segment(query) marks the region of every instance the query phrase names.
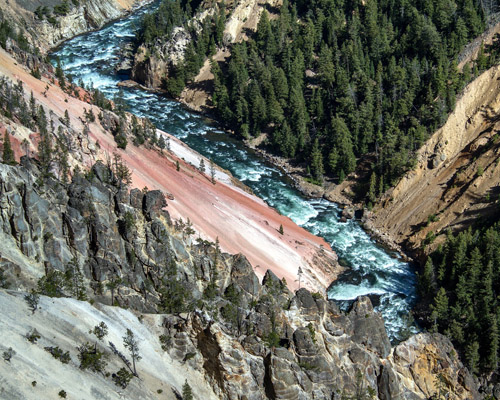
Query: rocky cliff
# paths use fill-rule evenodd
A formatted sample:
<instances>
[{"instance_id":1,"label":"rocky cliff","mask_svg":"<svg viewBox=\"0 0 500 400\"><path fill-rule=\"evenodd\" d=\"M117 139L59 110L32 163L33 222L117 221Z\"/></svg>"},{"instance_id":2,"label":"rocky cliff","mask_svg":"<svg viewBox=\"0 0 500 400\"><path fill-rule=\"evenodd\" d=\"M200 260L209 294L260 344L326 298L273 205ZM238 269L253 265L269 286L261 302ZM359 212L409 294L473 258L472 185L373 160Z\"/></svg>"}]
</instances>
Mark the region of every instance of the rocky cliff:
<instances>
[{"instance_id":1,"label":"rocky cliff","mask_svg":"<svg viewBox=\"0 0 500 400\"><path fill-rule=\"evenodd\" d=\"M76 2L67 2L70 4L69 11L64 15L57 15L51 22L45 18L40 18L34 13L38 8L45 6L49 10L62 4L64 2L57 0L31 1L18 0L0 0L0 7L6 19L17 29L21 29L27 37L30 43L44 53L66 40L82 33L102 27L105 23L123 16L135 7L151 2L153 0L80 0Z\"/></svg>"},{"instance_id":2,"label":"rocky cliff","mask_svg":"<svg viewBox=\"0 0 500 400\"><path fill-rule=\"evenodd\" d=\"M188 44L192 39L183 27L176 27L170 40L164 42L161 38L156 40L153 44L139 46L134 57L131 78L149 88L156 89L163 89L166 81L169 77L172 66L182 62ZM249 33L256 30L260 17L265 9L271 10L281 4L282 0L268 0L264 1L252 0L225 1L226 13L226 20L223 33L224 45L217 49L212 59L216 61L223 61L230 55L227 46L247 39ZM179 100L194 110L201 111L209 107L210 87L213 80L213 75L210 70L210 61L207 59L198 73L182 92ZM221 1L213 2L206 1L201 4L200 11L193 18L194 23L200 25L207 16L218 13Z\"/></svg>"},{"instance_id":3,"label":"rocky cliff","mask_svg":"<svg viewBox=\"0 0 500 400\"><path fill-rule=\"evenodd\" d=\"M434 240L436 235L444 234L447 229L460 230L479 220L498 216L498 203L500 178L498 161L499 153L498 120L497 116L500 109L500 67L496 66L485 72L466 87L453 112L449 117L445 125L434 134L418 152L418 162L416 168L406 174L397 185L386 194L375 208L369 217L368 228L383 232L411 250L415 250L427 243L427 249L431 249L441 242L441 237Z\"/></svg>"},{"instance_id":4,"label":"rocky cliff","mask_svg":"<svg viewBox=\"0 0 500 400\"><path fill-rule=\"evenodd\" d=\"M12 290L0 290L0 303L4 312L0 329L3 339L2 350L12 349L10 361L0 361L2 396L9 398L42 398L62 390L72 395L86 393L85 398L149 398L160 388L164 393L159 398L174 398L187 378L198 397L229 399L322 399L340 396L412 399L428 398L440 391L455 399L478 398L473 379L458 360L450 343L441 335L420 334L392 349L381 316L374 312L369 298L359 298L347 315L321 296L301 288L294 294L269 270L261 285L245 256L221 253L216 243L193 239L188 226L171 222L166 201L160 191L127 190L117 179L115 171L98 162L87 176L76 175L68 185L53 179L41 179L37 162L23 157L20 167L0 164L0 236L2 243L0 266L2 286ZM139 340L138 379L133 378L129 387L118 388L105 372L118 370L129 356L120 339L130 328ZM89 340L107 357L108 365L100 375L84 369L77 348ZM30 311L21 293L33 288L42 295L37 308ZM101 320L108 326L108 337L102 342L93 337L92 330ZM70 351L67 364L56 360L41 347ZM40 338L38 344L29 342L25 336L35 328ZM89 300L93 305L69 297ZM103 306L112 302L119 307Z\"/></svg>"},{"instance_id":5,"label":"rocky cliff","mask_svg":"<svg viewBox=\"0 0 500 400\"><path fill-rule=\"evenodd\" d=\"M134 145L132 116L128 115L126 119L88 103L90 95L81 92L75 97L73 88L69 94L52 81L53 76L48 69L39 80L30 74L30 70L17 62L0 48L0 70L11 86L19 79L23 82L23 98L28 104L32 91L36 106L42 106L53 122L52 141L57 142L59 128L72 151L67 155L71 169L77 167L85 171L98 160L111 160L114 152L118 152L130 170L133 183L136 187L158 189L170 194L175 200L171 202L170 211L173 218L185 220L189 218L197 232L202 238L214 241L219 237L221 246L226 252L246 254L256 269L256 273L262 277L266 269L271 269L281 278L285 277L291 288L297 288L297 273L300 267L304 272L302 283L315 291L324 291L341 270L336 261L336 256L325 241L300 228L288 218L280 215L261 200L247 191L228 173L216 168L215 184L197 168L202 158L207 166L211 162L190 149L177 139L153 128L146 144L141 146ZM28 143L29 150L33 155L38 146L39 134L36 129L25 127L17 118L11 119L0 116L0 133L8 132L19 161L19 155L27 153L22 142ZM170 151L163 151L149 144L151 136L163 135L170 143ZM121 120L129 143L125 151L119 149L114 137L120 126ZM23 51L13 49L18 61L23 59ZM69 118L67 125L63 124L67 110ZM87 120L90 112L95 116L94 121ZM281 224L285 228L282 236L278 230ZM59 176L59 171L56 167L53 172Z\"/></svg>"}]
</instances>

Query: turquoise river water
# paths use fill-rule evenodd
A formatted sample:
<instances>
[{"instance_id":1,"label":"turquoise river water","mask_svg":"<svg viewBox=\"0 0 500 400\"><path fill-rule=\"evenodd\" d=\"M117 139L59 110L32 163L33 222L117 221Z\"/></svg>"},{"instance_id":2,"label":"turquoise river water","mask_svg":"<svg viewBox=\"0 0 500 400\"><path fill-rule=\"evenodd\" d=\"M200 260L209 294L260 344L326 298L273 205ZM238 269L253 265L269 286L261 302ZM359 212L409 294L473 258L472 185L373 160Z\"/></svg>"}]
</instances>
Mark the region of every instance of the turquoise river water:
<instances>
[{"instance_id":1,"label":"turquoise river water","mask_svg":"<svg viewBox=\"0 0 500 400\"><path fill-rule=\"evenodd\" d=\"M252 189L256 194L281 213L288 216L299 225L328 241L341 259L350 267L328 290L328 298L337 300L344 308L359 295L369 295L378 311L382 313L391 342L398 342L408 330L415 331L416 327L408 326L408 314L415 300L415 275L412 267L381 247L353 220L343 223L339 221L339 209L337 205L322 199L308 199L295 190L289 179L278 169L269 164L218 128L216 124L200 115L190 112L177 102L144 90L126 88L124 94L128 109L139 116L147 116L157 127L178 137L195 150L211 159L223 168L230 170L232 174ZM133 13L125 18L110 24L98 31L79 36L64 43L52 56L60 58L65 72L71 75L75 82L81 79L87 85L91 84L111 98L118 92L117 83L129 77L116 74L115 69L122 48L133 40L142 15L157 5L155 3Z\"/></svg>"}]
</instances>

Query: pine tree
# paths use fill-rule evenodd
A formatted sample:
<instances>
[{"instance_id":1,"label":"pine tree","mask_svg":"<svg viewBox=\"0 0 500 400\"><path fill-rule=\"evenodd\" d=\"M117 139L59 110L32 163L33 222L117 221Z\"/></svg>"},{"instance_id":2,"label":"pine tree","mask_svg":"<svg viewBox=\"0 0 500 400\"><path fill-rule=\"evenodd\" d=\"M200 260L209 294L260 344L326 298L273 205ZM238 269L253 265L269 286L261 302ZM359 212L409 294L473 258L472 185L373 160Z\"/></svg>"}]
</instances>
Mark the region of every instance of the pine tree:
<instances>
[{"instance_id":1,"label":"pine tree","mask_svg":"<svg viewBox=\"0 0 500 400\"><path fill-rule=\"evenodd\" d=\"M67 108L64 113L64 118L63 123L68 127L70 127L70 119L69 114Z\"/></svg>"},{"instance_id":2,"label":"pine tree","mask_svg":"<svg viewBox=\"0 0 500 400\"><path fill-rule=\"evenodd\" d=\"M487 319L488 320L487 337L487 344L485 366L487 370L492 371L496 370L498 366L499 337L498 321L495 314L490 314Z\"/></svg>"},{"instance_id":3,"label":"pine tree","mask_svg":"<svg viewBox=\"0 0 500 400\"><path fill-rule=\"evenodd\" d=\"M210 167L211 183L215 185L216 183L216 178L215 180L216 175L216 171L215 164L211 159L210 162Z\"/></svg>"},{"instance_id":4,"label":"pine tree","mask_svg":"<svg viewBox=\"0 0 500 400\"><path fill-rule=\"evenodd\" d=\"M11 146L10 137L9 133L6 131L4 135L3 146L3 163L10 165L14 165L16 162L15 163L14 153Z\"/></svg>"},{"instance_id":5,"label":"pine tree","mask_svg":"<svg viewBox=\"0 0 500 400\"><path fill-rule=\"evenodd\" d=\"M66 144L66 139L62 132L62 128L59 127L60 132L57 138L55 150L55 156L57 165L59 170L60 178L64 184L68 182L69 169L68 154L68 148Z\"/></svg>"},{"instance_id":6,"label":"pine tree","mask_svg":"<svg viewBox=\"0 0 500 400\"><path fill-rule=\"evenodd\" d=\"M132 183L132 174L120 155L117 153L113 153L113 171L117 180L119 185L123 185L128 186Z\"/></svg>"},{"instance_id":7,"label":"pine tree","mask_svg":"<svg viewBox=\"0 0 500 400\"><path fill-rule=\"evenodd\" d=\"M313 145L311 153L311 163L310 161L312 175L314 180L320 184L323 182L323 177L324 171L322 154L319 147L319 142L317 138L316 138Z\"/></svg>"},{"instance_id":8,"label":"pine tree","mask_svg":"<svg viewBox=\"0 0 500 400\"><path fill-rule=\"evenodd\" d=\"M40 130L40 141L38 145L38 158L40 162L43 177L48 177L49 175L53 160L52 142L52 138L50 134L47 129L47 121L44 109L42 106L40 106L37 118L38 125Z\"/></svg>"},{"instance_id":9,"label":"pine tree","mask_svg":"<svg viewBox=\"0 0 500 400\"><path fill-rule=\"evenodd\" d=\"M165 149L166 145L165 139L164 139L163 135L160 135L158 142L158 145L161 150Z\"/></svg>"},{"instance_id":10,"label":"pine tree","mask_svg":"<svg viewBox=\"0 0 500 400\"><path fill-rule=\"evenodd\" d=\"M466 346L465 353L465 357L467 365L468 366L471 373L476 374L478 373L479 369L478 370L479 364L479 344L477 340L473 340Z\"/></svg>"},{"instance_id":11,"label":"pine tree","mask_svg":"<svg viewBox=\"0 0 500 400\"><path fill-rule=\"evenodd\" d=\"M182 400L192 400L194 399L191 386L189 384L187 380L187 378L182 388Z\"/></svg>"},{"instance_id":12,"label":"pine tree","mask_svg":"<svg viewBox=\"0 0 500 400\"><path fill-rule=\"evenodd\" d=\"M31 91L30 98L30 109L31 117L34 121L35 118L36 120L37 114L36 104L34 96L33 91Z\"/></svg>"},{"instance_id":13,"label":"pine tree","mask_svg":"<svg viewBox=\"0 0 500 400\"><path fill-rule=\"evenodd\" d=\"M122 283L122 279L118 277L113 277L106 283L106 287L111 291L111 304L113 307L115 300L114 295L115 291Z\"/></svg>"},{"instance_id":14,"label":"pine tree","mask_svg":"<svg viewBox=\"0 0 500 400\"><path fill-rule=\"evenodd\" d=\"M369 183L369 189L367 193L367 199L371 204L375 203L377 198L376 193L377 176L375 172L372 172Z\"/></svg>"},{"instance_id":15,"label":"pine tree","mask_svg":"<svg viewBox=\"0 0 500 400\"><path fill-rule=\"evenodd\" d=\"M433 294L435 282L434 273L434 269L431 257L429 257L426 262L422 274L418 276L418 289L421 297L425 299L426 298Z\"/></svg>"},{"instance_id":16,"label":"pine tree","mask_svg":"<svg viewBox=\"0 0 500 400\"><path fill-rule=\"evenodd\" d=\"M431 318L433 321L434 326L438 327L442 327L445 325L448 318L448 310L449 310L448 306L449 302L448 301L448 297L445 290L442 286L438 291L434 300L434 304L430 306L432 311Z\"/></svg>"},{"instance_id":17,"label":"pine tree","mask_svg":"<svg viewBox=\"0 0 500 400\"><path fill-rule=\"evenodd\" d=\"M60 88L64 90L66 85L64 74L61 64L60 59L57 59L56 69L55 74L58 80Z\"/></svg>"},{"instance_id":18,"label":"pine tree","mask_svg":"<svg viewBox=\"0 0 500 400\"><path fill-rule=\"evenodd\" d=\"M129 351L130 354L132 358L133 368L133 372L135 376L139 376L138 375L136 371L136 362L140 361L142 358L139 353L139 346L136 338L133 332L129 329L127 329L126 334L127 335L123 337L124 345Z\"/></svg>"}]
</instances>

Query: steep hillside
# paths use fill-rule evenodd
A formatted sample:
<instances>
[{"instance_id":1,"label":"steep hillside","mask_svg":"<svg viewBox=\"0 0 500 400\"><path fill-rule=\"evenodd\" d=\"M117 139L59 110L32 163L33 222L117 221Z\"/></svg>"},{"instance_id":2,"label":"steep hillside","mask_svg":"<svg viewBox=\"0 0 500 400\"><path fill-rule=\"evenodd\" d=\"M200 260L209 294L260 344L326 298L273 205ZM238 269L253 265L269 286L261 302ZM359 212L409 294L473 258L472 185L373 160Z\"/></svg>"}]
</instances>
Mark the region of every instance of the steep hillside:
<instances>
[{"instance_id":1,"label":"steep hillside","mask_svg":"<svg viewBox=\"0 0 500 400\"><path fill-rule=\"evenodd\" d=\"M261 284L244 255L232 255L221 252L218 242L194 239L193 227L172 219L164 207L167 203L160 191L128 190L121 179L121 167L115 163L113 169L97 162L86 175L75 174L70 184L44 176L40 163L23 156L19 166L0 165L0 239L2 243L0 262L0 304L4 311L0 326L2 356L0 391L5 398L22 399L48 398L62 390L71 396L84 393L86 398L151 398L156 390L160 398L173 398L187 379L198 397L229 399L319 399L360 394L387 398L427 398L442 389L453 399L477 398L477 385L457 358L450 343L442 335L418 335L392 349L380 314L375 313L369 298L359 298L347 315L317 292L313 294L303 288L292 294L283 281L268 270ZM121 342L129 328L138 342L137 375L130 383L113 384L121 367L132 373L131 355ZM107 325L107 335L102 341L95 338L94 327L102 321Z\"/></svg>"},{"instance_id":2,"label":"steep hillside","mask_svg":"<svg viewBox=\"0 0 500 400\"><path fill-rule=\"evenodd\" d=\"M221 323L208 321L201 313L179 316L155 314L139 314L133 311L65 298L40 297L39 308L33 315L23 298L23 293L0 290L0 304L4 311L0 329L3 339L0 349L2 353L12 347L13 353L11 361L0 360L0 392L2 397L14 400L56 399L62 389L69 399L177 399L186 380L191 387L196 399L295 399L299 398L320 399L329 398L333 394L340 396L373 395L380 399L397 398L425 399L437 392L439 385L436 374L442 376L443 381L455 385L449 394L451 400L477 397L470 377L453 358L449 342L440 335L419 335L398 346L382 358L373 345L339 336L343 332L359 334L362 324L378 327L378 319L364 302L347 316L339 314L323 301L314 300L302 293L293 299L291 307L284 313L290 326L290 348L280 347L272 350L248 337L236 341ZM137 364L138 379L134 377L126 388L117 386L110 375L127 366L111 349L111 342L123 354L130 358L122 339L129 328L138 340L141 359ZM81 369L77 348L89 342L107 355L107 364L104 374ZM43 348L57 346L64 352L69 351L70 361L64 365ZM108 326L108 334L102 341L89 331L102 322ZM25 337L34 330L41 336L36 343L30 343ZM171 344L166 348L159 335L171 338ZM310 336L309 321L315 330L314 342ZM445 384L441 389L444 394L451 389Z\"/></svg>"},{"instance_id":3,"label":"steep hillside","mask_svg":"<svg viewBox=\"0 0 500 400\"><path fill-rule=\"evenodd\" d=\"M58 0L28 1L24 0L0 0L0 8L5 19L16 29L21 29L31 44L39 49L44 54L51 48L56 46L65 40L85 32L102 27L105 23L123 16L133 8L146 4L153 0L81 0L74 2ZM69 7L58 8L66 2Z\"/></svg>"},{"instance_id":4,"label":"steep hillside","mask_svg":"<svg viewBox=\"0 0 500 400\"><path fill-rule=\"evenodd\" d=\"M249 0L224 1L224 8L221 10L221 1L214 2L202 1L199 10L192 18L189 24L197 26L197 31L202 31L204 21L210 17L222 13L224 20L221 35L222 42L211 56L214 61L223 62L229 55L228 46L248 39L248 35L256 30L260 17L265 9L272 9L281 5L282 0L269 0L263 1ZM178 65L185 63L185 54L190 43L194 40L192 34L184 26L175 26L171 38L158 37L151 43L143 43L136 51L131 75L132 79L150 88L165 90L167 81L172 78L172 73ZM189 107L198 111L206 110L209 106L208 101L211 95L214 77L211 72L210 59L203 57L201 68L195 73L193 78L179 95L179 99Z\"/></svg>"},{"instance_id":5,"label":"steep hillside","mask_svg":"<svg viewBox=\"0 0 500 400\"><path fill-rule=\"evenodd\" d=\"M499 209L498 204L500 178L498 160L500 150L498 136L499 125L497 116L500 109L500 67L496 66L485 72L466 88L445 125L434 134L418 152L418 162L415 169L407 173L393 189L389 190L368 218L367 227L386 233L397 242L413 250L418 249L423 244L431 244L434 236L445 232L448 228L460 230L476 222L485 221L498 214ZM433 248L442 239L437 239L429 248Z\"/></svg>"},{"instance_id":6,"label":"steep hillside","mask_svg":"<svg viewBox=\"0 0 500 400\"><path fill-rule=\"evenodd\" d=\"M335 278L340 270L335 256L326 242L294 224L290 219L280 215L255 196L251 195L232 183L233 179L221 171L217 172L217 184L212 184L209 176L202 174L192 165L197 165L202 157L188 148L176 139L160 131L154 134L169 136L172 152L162 152L143 146L139 147L129 144L126 151L120 151L112 133L119 123L117 116L69 95L45 77L40 80L34 77L2 50L0 50L0 72L10 80L21 79L24 83L24 95L27 101L32 90L36 102L54 113L55 128L53 133L55 142L59 125L67 132L67 127L60 122L65 119L65 111L68 110L70 131L66 134L71 146L79 150L70 154L70 165L86 169L97 160L110 160L114 152L118 152L132 172L132 185L142 188L159 189L172 195L175 200L171 202L170 211L173 218L189 218L197 232L204 238L214 241L218 236L223 250L235 253L244 252L257 270L257 274L262 277L266 269L271 268L280 278L285 276L291 288L297 287L297 272L300 267L308 277L303 280L315 290L324 290ZM31 152L36 151L38 136L28 129L10 121L4 121L2 131L9 130L14 148L21 152L21 143L25 138L31 144ZM102 123L97 117L93 123L87 121L85 109L97 116L102 112L104 117ZM284 236L277 231L281 224L284 228ZM176 162L180 163L180 171L176 167Z\"/></svg>"}]
</instances>

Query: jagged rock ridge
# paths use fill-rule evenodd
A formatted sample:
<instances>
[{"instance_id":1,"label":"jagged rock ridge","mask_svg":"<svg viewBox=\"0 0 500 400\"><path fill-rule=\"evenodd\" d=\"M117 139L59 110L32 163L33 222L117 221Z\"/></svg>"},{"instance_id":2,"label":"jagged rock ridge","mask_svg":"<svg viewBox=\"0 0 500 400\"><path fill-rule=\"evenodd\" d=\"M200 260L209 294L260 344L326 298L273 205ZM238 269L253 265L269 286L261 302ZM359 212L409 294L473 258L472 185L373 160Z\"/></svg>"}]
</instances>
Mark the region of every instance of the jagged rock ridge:
<instances>
[{"instance_id":1,"label":"jagged rock ridge","mask_svg":"<svg viewBox=\"0 0 500 400\"><path fill-rule=\"evenodd\" d=\"M450 343L440 335L420 334L392 350L381 317L374 312L369 298L360 298L348 314L341 313L336 305L301 288L293 295L274 274L268 271L261 286L245 256L219 253L217 245L202 240L195 244L187 227L174 224L165 208L166 201L159 191L142 192L136 189L129 192L119 183L113 171L103 164L96 164L86 178L78 175L67 185L52 179L41 179L36 162L23 157L21 166L0 165L0 190L2 254L0 268L13 289L24 290L36 287L43 293L47 286L36 284L39 279L68 269L68 264L78 265L83 273L87 297L95 301L109 305L112 295L117 304L141 312L153 313L167 311L174 314L148 316L140 334L145 340L144 365L151 351L160 352L150 333L166 335L167 354L161 355L170 374L177 363L184 362L186 377L200 376L204 378L191 383L197 393L213 393L212 398L235 399L321 399L344 395L372 394L380 398L428 398L437 391L437 374L445 377L451 398L469 398L477 396L473 380L457 358ZM13 332L2 346L13 347L22 365L0 363L0 369L20 368L27 377L47 375L42 371L31 372L26 360L29 347L20 333L27 328L27 317L15 322L10 318L1 328ZM102 316L85 317L93 307L75 301L59 299L52 304L81 314L82 326L70 320L77 332L75 340L84 340L89 326ZM16 313L29 313L25 303L2 293L0 300L7 307L15 307ZM147 398L149 379L140 384L134 381L130 389L135 398ZM59 342L69 326L62 324L50 342L72 350L67 340ZM125 312L101 306L109 324ZM19 384L15 389L8 378L1 385L5 393L18 396ZM42 301L42 315L54 319L49 299ZM32 325L42 333L48 329L38 315ZM76 361L65 367L92 380L88 372L78 372ZM112 294L108 284L119 277L123 279ZM69 288L59 287L61 297L73 294ZM152 370L139 364L139 374L150 374ZM106 384L102 388L113 398L112 385ZM88 381L78 380L72 383L74 389ZM157 376L155 384L168 382ZM114 367L120 364L110 355ZM108 346L99 345L108 353Z\"/></svg>"}]
</instances>

